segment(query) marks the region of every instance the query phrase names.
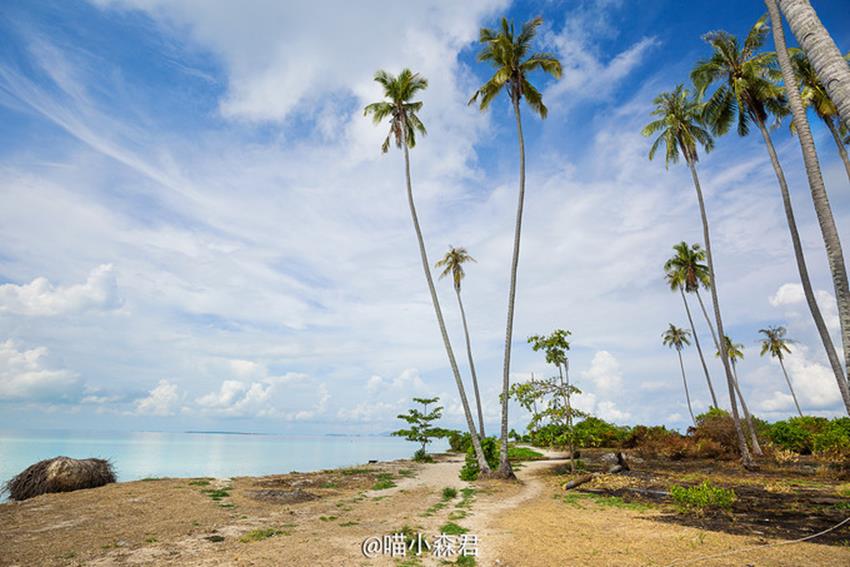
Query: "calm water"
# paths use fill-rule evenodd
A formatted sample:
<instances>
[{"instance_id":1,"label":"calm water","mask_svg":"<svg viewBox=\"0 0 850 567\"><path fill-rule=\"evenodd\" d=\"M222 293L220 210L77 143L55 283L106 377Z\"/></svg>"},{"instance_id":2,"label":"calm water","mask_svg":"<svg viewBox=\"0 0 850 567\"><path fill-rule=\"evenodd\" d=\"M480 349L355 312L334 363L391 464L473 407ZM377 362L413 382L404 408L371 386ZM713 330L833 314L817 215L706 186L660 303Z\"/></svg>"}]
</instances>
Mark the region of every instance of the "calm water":
<instances>
[{"instance_id":1,"label":"calm water","mask_svg":"<svg viewBox=\"0 0 850 567\"><path fill-rule=\"evenodd\" d=\"M299 436L253 435L210 433L173 433L141 432L121 433L87 432L1 431L0 436L0 482L4 482L28 466L40 460L61 455L76 458L97 457L110 459L120 482L150 477L191 477L206 476L217 477L250 476L285 473L295 470L303 472L365 463L372 459L387 460L410 457L416 448L415 444L397 438L384 436ZM431 446L433 450L444 450L447 445L438 441Z\"/></svg>"}]
</instances>

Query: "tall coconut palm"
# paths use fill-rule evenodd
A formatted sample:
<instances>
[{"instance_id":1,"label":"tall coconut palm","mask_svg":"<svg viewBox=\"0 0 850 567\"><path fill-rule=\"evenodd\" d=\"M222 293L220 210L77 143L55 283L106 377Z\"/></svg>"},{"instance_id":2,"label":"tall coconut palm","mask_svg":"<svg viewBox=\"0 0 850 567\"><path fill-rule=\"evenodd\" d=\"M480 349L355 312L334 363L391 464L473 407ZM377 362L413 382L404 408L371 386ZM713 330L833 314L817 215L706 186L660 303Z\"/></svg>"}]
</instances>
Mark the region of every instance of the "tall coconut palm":
<instances>
[{"instance_id":1,"label":"tall coconut palm","mask_svg":"<svg viewBox=\"0 0 850 567\"><path fill-rule=\"evenodd\" d=\"M477 261L462 247L450 247L445 256L435 264L435 269L443 268L440 279L451 275L462 319L468 358L476 403L479 423L479 434L481 438L485 437L484 421L481 400L474 361L472 353L471 344L465 312L461 297L461 283L465 276L464 263Z\"/></svg>"},{"instance_id":2,"label":"tall coconut palm","mask_svg":"<svg viewBox=\"0 0 850 567\"><path fill-rule=\"evenodd\" d=\"M841 53L815 12L808 0L778 0L778 4L796 38L818 74L823 80L828 94L834 102L845 127L850 128L850 68L842 58ZM774 24L775 28L780 29L779 24Z\"/></svg>"},{"instance_id":3,"label":"tall coconut palm","mask_svg":"<svg viewBox=\"0 0 850 567\"><path fill-rule=\"evenodd\" d=\"M690 399L688 386L681 352L685 346L690 344L688 337L691 332L677 327L670 322L668 329L662 335L664 345L677 350L687 403L690 415L695 426L696 422Z\"/></svg>"},{"instance_id":4,"label":"tall coconut palm","mask_svg":"<svg viewBox=\"0 0 850 567\"><path fill-rule=\"evenodd\" d=\"M829 97L824 86L804 52L799 49L789 49L790 60L792 64L795 77L799 81L801 101L805 107L812 107L819 118L823 121L833 138L845 168L849 180L850 178L850 161L843 137L849 130L841 124L835 105ZM850 52L844 58L850 61ZM776 27L776 23L771 24Z\"/></svg>"},{"instance_id":5,"label":"tall coconut palm","mask_svg":"<svg viewBox=\"0 0 850 567\"><path fill-rule=\"evenodd\" d=\"M828 198L819 165L813 139L800 95L796 88L788 88L788 93L790 105L792 110L805 165L809 187L825 246L838 308L846 374L842 374L840 364L833 350L827 349L828 358L833 369L846 410L850 415L850 290L841 243ZM773 35L783 80L786 85L797 85L797 79L794 75L794 70L789 58L780 17L776 4L771 0L766 3L773 23ZM817 327L825 344L832 344L821 322ZM820 76L825 76L813 60L812 62ZM833 92L828 90L828 94L835 100ZM815 57L807 51L810 58Z\"/></svg>"},{"instance_id":6,"label":"tall coconut palm","mask_svg":"<svg viewBox=\"0 0 850 567\"><path fill-rule=\"evenodd\" d=\"M689 91L680 84L671 92L663 92L654 99L655 108L651 114L657 118L645 126L642 131L643 136L658 134L649 151L649 160L653 159L662 144L665 150L665 164L676 163L680 156L684 158L690 170L697 197L701 217L708 269L712 284L711 289L715 319L719 333L723 334L723 327L718 296L717 274L714 268L710 236L710 229L703 196L696 167L698 160L698 144L707 152L713 148L713 139L703 123L704 105L690 95ZM734 380L727 354L724 346L721 350L721 358L726 376L733 418L742 462L747 467L751 467L753 463L747 446L738 412L734 388Z\"/></svg>"},{"instance_id":7,"label":"tall coconut palm","mask_svg":"<svg viewBox=\"0 0 850 567\"><path fill-rule=\"evenodd\" d=\"M414 148L417 133L424 135L427 130L417 114L423 106L423 102L411 100L428 86L427 79L405 68L397 77L383 70L376 72L374 79L383 87L385 100L366 105L363 116L371 115L375 124L380 124L385 118L389 118L390 130L382 145L382 150L385 154L389 149L391 142L403 150L408 204L418 242L421 261L445 348L456 383L470 433L471 439L480 469L485 475L490 473L477 433L457 364L449 338L433 280L413 197L410 169L409 149Z\"/></svg>"},{"instance_id":8,"label":"tall coconut palm","mask_svg":"<svg viewBox=\"0 0 850 567\"><path fill-rule=\"evenodd\" d=\"M800 406L784 364L784 354L792 352L788 345L792 341L785 337L786 333L785 327L781 326L772 326L765 329L760 329L758 332L766 336L762 341L762 347L760 353L763 356L768 353L778 360L790 392L799 415L803 416Z\"/></svg>"},{"instance_id":9,"label":"tall coconut palm","mask_svg":"<svg viewBox=\"0 0 850 567\"><path fill-rule=\"evenodd\" d=\"M750 438L754 453L759 456L763 455L757 436L753 420L740 388L740 383L737 373L737 360L743 359L744 355L743 350L743 345L739 343L733 343L728 336L724 336L724 340L731 364L735 383L735 389L741 404ZM720 358L719 344L716 354Z\"/></svg>"},{"instance_id":10,"label":"tall coconut palm","mask_svg":"<svg viewBox=\"0 0 850 567\"><path fill-rule=\"evenodd\" d=\"M686 292L698 291L700 280L708 275L708 268L702 262L705 256L699 244L694 244L690 247L683 241L673 247L675 254L664 265L667 281L672 291L679 291L681 295L690 326L695 345L697 349L714 407L719 407L708 369L686 297Z\"/></svg>"},{"instance_id":11,"label":"tall coconut palm","mask_svg":"<svg viewBox=\"0 0 850 567\"><path fill-rule=\"evenodd\" d=\"M542 24L542 18L537 17L525 23L519 33L515 33L514 24L502 17L500 29L481 28L479 41L484 45L478 55L478 61L490 63L496 70L493 76L474 93L468 104L478 103L481 110L487 109L492 100L502 91L506 90L514 110L519 147L519 189L510 277L505 343L501 408L501 428L499 477L510 478L513 474L508 458L508 410L510 379L510 364L517 278L525 189L525 152L520 109L520 103L523 99L530 108L542 118L546 118L548 111L537 88L529 81L529 76L533 71L540 70L556 78L561 77L561 64L554 55L547 53L529 53L538 27Z\"/></svg>"},{"instance_id":12,"label":"tall coconut palm","mask_svg":"<svg viewBox=\"0 0 850 567\"><path fill-rule=\"evenodd\" d=\"M741 47L735 36L723 31L707 33L705 38L714 51L711 57L698 63L690 75L702 94L713 84L720 83L706 104L706 119L715 135L723 135L736 121L738 134L743 137L749 133L751 123L755 123L761 133L776 176L791 238L796 263L807 303L838 382L845 383L844 374L827 328L814 295L796 222L789 190L784 174L767 127L767 122L771 115L778 119L788 112L782 88L773 82L776 77L774 53L756 53L763 43L768 29L763 15L750 30ZM843 297L847 299L845 306L850 310L850 290L846 289L847 279L837 233L824 191L815 200L823 199L819 219L824 215L821 225L841 313ZM845 344L845 362L850 349L850 336ZM804 138L803 128L798 128L800 139Z\"/></svg>"}]
</instances>

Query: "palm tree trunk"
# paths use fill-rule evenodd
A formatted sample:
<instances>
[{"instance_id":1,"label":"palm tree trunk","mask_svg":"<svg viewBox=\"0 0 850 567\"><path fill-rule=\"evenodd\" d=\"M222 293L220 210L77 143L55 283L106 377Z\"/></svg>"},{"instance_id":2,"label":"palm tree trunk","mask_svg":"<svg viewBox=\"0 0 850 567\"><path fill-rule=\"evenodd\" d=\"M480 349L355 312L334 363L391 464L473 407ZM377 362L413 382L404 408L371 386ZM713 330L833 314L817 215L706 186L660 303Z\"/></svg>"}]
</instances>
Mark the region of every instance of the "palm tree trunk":
<instances>
[{"instance_id":1,"label":"palm tree trunk","mask_svg":"<svg viewBox=\"0 0 850 567\"><path fill-rule=\"evenodd\" d=\"M520 164L519 177L519 191L515 227L514 242L510 278L503 371L503 387L501 413L501 439L499 476L503 478L510 478L515 477L508 459L508 410L510 379L510 369L511 349L517 278L525 187L525 158L524 143L518 93L512 95L515 113L519 146L519 160Z\"/></svg>"},{"instance_id":2,"label":"palm tree trunk","mask_svg":"<svg viewBox=\"0 0 850 567\"><path fill-rule=\"evenodd\" d=\"M836 106L840 116L845 125L850 129L850 68L833 40L822 24L808 0L779 0L779 5L794 35L822 81L830 98ZM771 13L772 27L776 38L777 29L781 30L781 20L778 13L773 13L776 6L774 0L765 0Z\"/></svg>"},{"instance_id":3,"label":"palm tree trunk","mask_svg":"<svg viewBox=\"0 0 850 567\"><path fill-rule=\"evenodd\" d=\"M468 330L467 322L459 288L455 287L459 307L462 318L468 358L474 391L475 398L479 423L479 436L483 439L485 435L484 423L482 407L477 378L471 347L470 337Z\"/></svg>"},{"instance_id":4,"label":"palm tree trunk","mask_svg":"<svg viewBox=\"0 0 850 567\"><path fill-rule=\"evenodd\" d=\"M801 278L808 303L825 348L847 411L850 416L850 387L846 372L850 371L850 292L842 248L821 174L813 139L799 93L796 88L786 89L805 164L811 194L827 254L838 308L845 367L843 373L825 323L818 320L819 310L813 296L810 300L805 286L810 285L801 268ZM784 84L796 85L797 81L787 52L781 20L775 0L765 0L770 15L777 56L782 70ZM781 169L763 123L759 126L766 141L778 178L781 174ZM790 197L786 197L787 185L783 189L783 201L787 200L786 215L790 212ZM795 244L795 254L798 258L798 268L806 262L801 263L802 251L798 254L796 250L799 238ZM842 60L845 70L849 73L846 62ZM793 220L793 214L789 219L789 229ZM792 232L792 241L795 236L795 228ZM784 175L779 183L784 185Z\"/></svg>"},{"instance_id":5,"label":"palm tree trunk","mask_svg":"<svg viewBox=\"0 0 850 567\"><path fill-rule=\"evenodd\" d=\"M433 280L413 197L410 168L409 150L405 140L403 140L408 203L418 242L421 259L433 305L436 314L442 337L456 383L470 433L471 440L481 473L485 475L489 474L490 470L483 452L476 430L455 357L452 349Z\"/></svg>"},{"instance_id":6,"label":"palm tree trunk","mask_svg":"<svg viewBox=\"0 0 850 567\"><path fill-rule=\"evenodd\" d=\"M572 425L571 398L569 391L569 382L568 375L565 383L565 370L567 363L566 361L563 367L559 364L557 365L559 372L560 381L566 412L565 424L567 429L568 439L568 445L570 456L570 464L571 472L574 473L576 469L575 468L574 456L575 452Z\"/></svg>"},{"instance_id":7,"label":"palm tree trunk","mask_svg":"<svg viewBox=\"0 0 850 567\"><path fill-rule=\"evenodd\" d=\"M737 375L735 360L732 360L732 367L735 389L743 411L747 428L749 432L754 452L757 456L762 456L763 452L758 441L753 421L741 391ZM718 352L720 351L719 341L698 290L695 291L704 316L711 333L714 344Z\"/></svg>"},{"instance_id":8,"label":"palm tree trunk","mask_svg":"<svg viewBox=\"0 0 850 567\"><path fill-rule=\"evenodd\" d=\"M713 325L709 317L698 289L695 292L697 296L701 309L710 331L715 347L719 352L719 342Z\"/></svg>"},{"instance_id":9,"label":"palm tree trunk","mask_svg":"<svg viewBox=\"0 0 850 567\"><path fill-rule=\"evenodd\" d=\"M692 408L689 393L683 361L681 353L681 350L677 349L677 352L680 364L681 373L682 375L686 399L690 415L694 424L696 427L696 422Z\"/></svg>"},{"instance_id":10,"label":"palm tree trunk","mask_svg":"<svg viewBox=\"0 0 850 567\"><path fill-rule=\"evenodd\" d=\"M707 382L714 408L719 408L716 396L710 378L708 369L691 314L683 288L680 287L680 291L685 307L694 340Z\"/></svg>"},{"instance_id":11,"label":"palm tree trunk","mask_svg":"<svg viewBox=\"0 0 850 567\"><path fill-rule=\"evenodd\" d=\"M784 366L783 358L779 358L779 362L791 394L795 405L797 410L800 417L804 417L802 412L795 393L790 380L787 372Z\"/></svg>"},{"instance_id":12,"label":"palm tree trunk","mask_svg":"<svg viewBox=\"0 0 850 567\"><path fill-rule=\"evenodd\" d=\"M833 137L838 149L839 154L842 160L849 180L850 180L850 158L848 158L848 153L838 130L832 118L824 118L824 120Z\"/></svg>"},{"instance_id":13,"label":"palm tree trunk","mask_svg":"<svg viewBox=\"0 0 850 567\"><path fill-rule=\"evenodd\" d=\"M736 364L733 359L732 366L735 389L739 398L745 418L745 422L750 435L751 445L756 456L763 456L763 452L757 438L755 426L741 391L737 373Z\"/></svg>"},{"instance_id":14,"label":"palm tree trunk","mask_svg":"<svg viewBox=\"0 0 850 567\"><path fill-rule=\"evenodd\" d=\"M702 221L706 256L711 282L711 292L717 329L720 336L724 336L718 297L718 288L710 240L710 231L702 192L694 161L691 157L686 157L696 192ZM734 378L732 374L725 340L721 344L721 358L726 376L731 408L742 462L749 469L753 464L744 435L738 410L734 387Z\"/></svg>"}]
</instances>

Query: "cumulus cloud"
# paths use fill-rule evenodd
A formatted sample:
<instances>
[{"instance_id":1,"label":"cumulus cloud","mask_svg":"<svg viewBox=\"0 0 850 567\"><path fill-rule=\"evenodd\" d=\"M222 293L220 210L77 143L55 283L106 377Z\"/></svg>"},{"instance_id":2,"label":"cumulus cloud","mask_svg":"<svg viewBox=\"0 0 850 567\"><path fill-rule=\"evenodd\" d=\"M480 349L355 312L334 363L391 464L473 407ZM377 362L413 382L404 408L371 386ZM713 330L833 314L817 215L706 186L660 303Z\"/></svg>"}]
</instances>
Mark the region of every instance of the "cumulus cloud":
<instances>
[{"instance_id":1,"label":"cumulus cloud","mask_svg":"<svg viewBox=\"0 0 850 567\"><path fill-rule=\"evenodd\" d=\"M588 380L593 383L598 391L608 393L616 392L620 390L622 386L622 373L619 362L610 352L602 350L597 352L591 361L591 365L589 369L582 372L583 379Z\"/></svg>"},{"instance_id":2,"label":"cumulus cloud","mask_svg":"<svg viewBox=\"0 0 850 567\"><path fill-rule=\"evenodd\" d=\"M76 373L63 369L51 369L47 361L48 351L47 347L38 347L22 351L11 339L0 343L0 400L45 401L59 401L78 390L79 382Z\"/></svg>"},{"instance_id":3,"label":"cumulus cloud","mask_svg":"<svg viewBox=\"0 0 850 567\"><path fill-rule=\"evenodd\" d=\"M797 343L792 346L792 352L784 357L784 364L803 411L821 410L836 406L842 401L835 377L830 367L823 363L813 359L808 346ZM758 407L764 412L790 412L795 411L792 398L788 390L778 361L771 359L769 366L760 373L763 382L770 384L768 397L759 402Z\"/></svg>"},{"instance_id":4,"label":"cumulus cloud","mask_svg":"<svg viewBox=\"0 0 850 567\"><path fill-rule=\"evenodd\" d=\"M772 306L788 308L786 312L789 316L797 318L806 318L810 316L806 302L802 284L796 283L785 283L778 288L774 295L770 297L769 302ZM840 329L840 324L835 297L830 293L824 290L815 290L815 299L828 328L833 331Z\"/></svg>"},{"instance_id":5,"label":"cumulus cloud","mask_svg":"<svg viewBox=\"0 0 850 567\"><path fill-rule=\"evenodd\" d=\"M149 392L148 396L137 401L135 409L137 414L144 415L160 416L161 417L174 415L178 408L181 398L177 385L172 383L165 379L161 379L155 387Z\"/></svg>"},{"instance_id":6,"label":"cumulus cloud","mask_svg":"<svg viewBox=\"0 0 850 567\"><path fill-rule=\"evenodd\" d=\"M92 270L84 283L65 287L55 286L45 277L38 277L28 284L8 284L0 285L0 313L33 316L50 316L73 313L77 313L91 309L105 310L117 307L119 303L116 279L112 264L103 264Z\"/></svg>"},{"instance_id":7,"label":"cumulus cloud","mask_svg":"<svg viewBox=\"0 0 850 567\"><path fill-rule=\"evenodd\" d=\"M299 421L313 418L325 412L330 395L326 384L313 382L308 375L301 373L289 373L282 375L270 375L265 365L251 361L239 360L228 361L228 365L240 379L227 379L222 381L218 390L200 396L194 401L201 413L212 415L231 416L274 417L282 419Z\"/></svg>"}]
</instances>

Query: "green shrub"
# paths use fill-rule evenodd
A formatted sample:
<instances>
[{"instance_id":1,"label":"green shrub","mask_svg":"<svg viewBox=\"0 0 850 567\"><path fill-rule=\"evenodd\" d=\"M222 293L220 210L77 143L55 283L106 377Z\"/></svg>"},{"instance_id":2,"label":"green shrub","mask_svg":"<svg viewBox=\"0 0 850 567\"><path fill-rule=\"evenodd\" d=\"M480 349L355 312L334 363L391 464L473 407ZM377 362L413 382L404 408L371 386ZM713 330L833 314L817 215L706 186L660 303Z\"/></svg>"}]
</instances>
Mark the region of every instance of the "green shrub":
<instances>
[{"instance_id":1,"label":"green shrub","mask_svg":"<svg viewBox=\"0 0 850 567\"><path fill-rule=\"evenodd\" d=\"M671 489L671 496L681 511L692 511L700 513L713 509L730 509L737 498L733 490L715 486L707 480L699 485L690 487L674 485Z\"/></svg>"},{"instance_id":2,"label":"green shrub","mask_svg":"<svg viewBox=\"0 0 850 567\"><path fill-rule=\"evenodd\" d=\"M713 408L695 417L696 425L688 431L695 442L711 442L708 446L717 447L720 451L735 454L738 450L737 434L732 416L724 410L717 408Z\"/></svg>"},{"instance_id":3,"label":"green shrub","mask_svg":"<svg viewBox=\"0 0 850 567\"><path fill-rule=\"evenodd\" d=\"M453 430L448 432L448 439L450 451L464 453L471 447L471 437L469 432L464 432Z\"/></svg>"},{"instance_id":4,"label":"green shrub","mask_svg":"<svg viewBox=\"0 0 850 567\"><path fill-rule=\"evenodd\" d=\"M433 463L433 457L429 454L428 454L426 450L419 448L414 454L413 460L416 462L425 463Z\"/></svg>"},{"instance_id":5,"label":"green shrub","mask_svg":"<svg viewBox=\"0 0 850 567\"><path fill-rule=\"evenodd\" d=\"M546 459L542 453L526 447L521 447L510 445L508 451L508 457L510 461L525 461Z\"/></svg>"},{"instance_id":6,"label":"green shrub","mask_svg":"<svg viewBox=\"0 0 850 567\"><path fill-rule=\"evenodd\" d=\"M816 435L823 433L830 428L830 421L825 418L806 416L776 422L770 428L770 437L772 442L781 448L803 454L810 454L814 448L814 439Z\"/></svg>"},{"instance_id":7,"label":"green shrub","mask_svg":"<svg viewBox=\"0 0 850 567\"><path fill-rule=\"evenodd\" d=\"M460 479L466 481L476 480L480 471L474 451L474 447L470 446L466 453L465 463L460 472ZM499 452L497 440L492 437L488 437L481 440L481 446L486 460L491 469L496 469L499 465Z\"/></svg>"},{"instance_id":8,"label":"green shrub","mask_svg":"<svg viewBox=\"0 0 850 567\"><path fill-rule=\"evenodd\" d=\"M829 457L833 457L850 456L850 417L833 419L823 431L814 435L812 441L812 451L820 456Z\"/></svg>"},{"instance_id":9,"label":"green shrub","mask_svg":"<svg viewBox=\"0 0 850 567\"><path fill-rule=\"evenodd\" d=\"M447 501L454 499L457 495L457 489L450 487L445 487L442 491L442 498Z\"/></svg>"},{"instance_id":10,"label":"green shrub","mask_svg":"<svg viewBox=\"0 0 850 567\"><path fill-rule=\"evenodd\" d=\"M630 428L617 426L606 421L595 417L590 416L573 425L575 444L576 447L594 448L599 447L619 447L630 433Z\"/></svg>"}]
</instances>

